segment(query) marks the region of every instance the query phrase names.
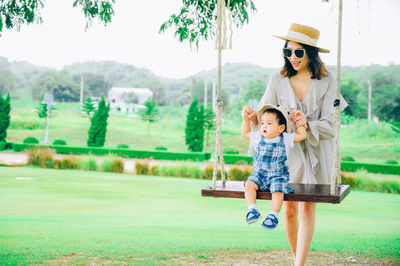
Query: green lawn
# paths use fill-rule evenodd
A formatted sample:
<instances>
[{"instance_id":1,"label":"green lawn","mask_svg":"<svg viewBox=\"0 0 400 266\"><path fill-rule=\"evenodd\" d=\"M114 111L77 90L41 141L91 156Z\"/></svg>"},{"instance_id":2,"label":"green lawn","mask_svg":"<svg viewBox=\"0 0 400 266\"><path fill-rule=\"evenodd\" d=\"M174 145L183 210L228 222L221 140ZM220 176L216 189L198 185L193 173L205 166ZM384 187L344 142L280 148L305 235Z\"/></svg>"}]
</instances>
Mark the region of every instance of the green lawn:
<instances>
[{"instance_id":1,"label":"green lawn","mask_svg":"<svg viewBox=\"0 0 400 266\"><path fill-rule=\"evenodd\" d=\"M200 257L212 250L250 250L289 249L282 222L275 231L264 231L259 224L248 226L243 222L246 209L245 200L202 198L199 190L210 182L205 180L114 174L74 170L53 170L27 167L9 168L1 167L0 175L0 265L39 263L73 253L84 254L78 263L88 263L89 257L98 257L117 261L144 262L150 258L166 262L172 254L195 254ZM376 257L400 259L400 195L352 191L341 205L325 204L318 204L316 227L311 250ZM263 201L258 204L265 212L270 206L270 201ZM16 177L32 177L32 180L21 180Z\"/></svg>"}]
</instances>

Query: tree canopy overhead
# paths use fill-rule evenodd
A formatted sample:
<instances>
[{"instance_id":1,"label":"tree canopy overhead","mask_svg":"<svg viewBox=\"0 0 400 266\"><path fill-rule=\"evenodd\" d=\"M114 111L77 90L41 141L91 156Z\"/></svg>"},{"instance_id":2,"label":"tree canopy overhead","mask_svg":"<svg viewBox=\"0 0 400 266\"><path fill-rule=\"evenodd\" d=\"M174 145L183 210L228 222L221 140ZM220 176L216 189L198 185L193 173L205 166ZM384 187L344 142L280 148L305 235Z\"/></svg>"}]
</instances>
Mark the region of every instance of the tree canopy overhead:
<instances>
[{"instance_id":1,"label":"tree canopy overhead","mask_svg":"<svg viewBox=\"0 0 400 266\"><path fill-rule=\"evenodd\" d=\"M161 25L160 32L164 32L167 28L174 28L175 35L180 42L189 41L190 45L195 44L196 48L201 40L207 40L215 36L217 27L216 20L217 22L217 4L218 0L182 0L182 7L177 13L170 16L168 20ZM249 12L257 11L252 0L230 0L228 5L228 0L225 0L227 8L231 11L232 23L238 27L242 26L249 21Z\"/></svg>"},{"instance_id":2,"label":"tree canopy overhead","mask_svg":"<svg viewBox=\"0 0 400 266\"><path fill-rule=\"evenodd\" d=\"M0 3L0 37L5 25L7 29L15 28L19 30L22 24L41 23L43 20L40 12L45 4L45 0L2 0ZM109 23L114 13L113 5L116 0L74 0L73 7L80 7L86 19L86 28L88 28L96 17L105 24Z\"/></svg>"}]
</instances>

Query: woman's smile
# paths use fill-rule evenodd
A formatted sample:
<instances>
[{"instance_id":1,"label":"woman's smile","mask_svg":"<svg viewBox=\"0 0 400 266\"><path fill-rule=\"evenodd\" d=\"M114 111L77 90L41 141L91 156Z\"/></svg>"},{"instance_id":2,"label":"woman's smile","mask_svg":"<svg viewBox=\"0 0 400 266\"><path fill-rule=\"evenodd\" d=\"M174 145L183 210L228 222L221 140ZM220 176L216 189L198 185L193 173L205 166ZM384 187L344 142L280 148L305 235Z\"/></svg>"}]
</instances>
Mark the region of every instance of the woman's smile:
<instances>
[{"instance_id":1,"label":"woman's smile","mask_svg":"<svg viewBox=\"0 0 400 266\"><path fill-rule=\"evenodd\" d=\"M296 60L298 61L294 60L292 60L290 61L292 65L295 69L300 66L301 62L301 60Z\"/></svg>"}]
</instances>

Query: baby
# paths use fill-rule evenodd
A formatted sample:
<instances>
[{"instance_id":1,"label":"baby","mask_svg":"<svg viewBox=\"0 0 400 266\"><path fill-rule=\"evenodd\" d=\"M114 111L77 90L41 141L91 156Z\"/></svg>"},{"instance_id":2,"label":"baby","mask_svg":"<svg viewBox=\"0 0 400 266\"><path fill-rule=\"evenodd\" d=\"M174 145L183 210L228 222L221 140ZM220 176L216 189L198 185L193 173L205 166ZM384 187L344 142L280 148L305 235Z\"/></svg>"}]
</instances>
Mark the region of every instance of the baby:
<instances>
[{"instance_id":1,"label":"baby","mask_svg":"<svg viewBox=\"0 0 400 266\"><path fill-rule=\"evenodd\" d=\"M261 130L251 132L249 118L244 110L242 113L243 118L241 134L246 138L250 140L250 146L255 148L253 155L253 164L254 172L250 175L245 184L245 196L248 207L248 212L246 216L246 223L250 224L258 221L261 217L256 205L256 201L257 191L267 191L272 193L272 209L262 224L265 229L274 229L278 223L278 215L283 203L284 193L290 193L295 191L288 186L289 178L289 170L286 162L289 150L293 147L295 143L303 141L306 137L306 129L303 127L298 127L295 133L288 133L288 112L282 106L265 105L257 112L257 116ZM293 116L297 115L294 110Z\"/></svg>"}]
</instances>

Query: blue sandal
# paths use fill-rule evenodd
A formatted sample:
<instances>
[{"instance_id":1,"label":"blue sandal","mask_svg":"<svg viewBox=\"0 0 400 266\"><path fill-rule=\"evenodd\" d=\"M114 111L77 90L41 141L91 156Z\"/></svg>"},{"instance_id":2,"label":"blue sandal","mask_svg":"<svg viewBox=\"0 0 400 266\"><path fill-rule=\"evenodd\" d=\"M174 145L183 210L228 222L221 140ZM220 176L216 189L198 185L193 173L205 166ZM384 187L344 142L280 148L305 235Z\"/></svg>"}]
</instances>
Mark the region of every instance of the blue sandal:
<instances>
[{"instance_id":1,"label":"blue sandal","mask_svg":"<svg viewBox=\"0 0 400 266\"><path fill-rule=\"evenodd\" d=\"M258 221L261 217L260 212L258 210L254 209L250 209L247 214L246 216L246 220L247 224L251 224Z\"/></svg>"},{"instance_id":2,"label":"blue sandal","mask_svg":"<svg viewBox=\"0 0 400 266\"><path fill-rule=\"evenodd\" d=\"M278 220L276 216L275 218L275 215L271 214L269 214L262 224L261 224L263 228L271 230L276 228L277 224L278 224Z\"/></svg>"}]
</instances>

